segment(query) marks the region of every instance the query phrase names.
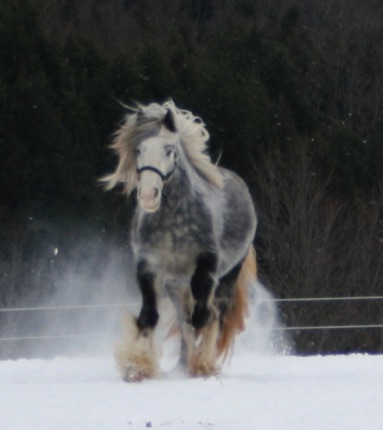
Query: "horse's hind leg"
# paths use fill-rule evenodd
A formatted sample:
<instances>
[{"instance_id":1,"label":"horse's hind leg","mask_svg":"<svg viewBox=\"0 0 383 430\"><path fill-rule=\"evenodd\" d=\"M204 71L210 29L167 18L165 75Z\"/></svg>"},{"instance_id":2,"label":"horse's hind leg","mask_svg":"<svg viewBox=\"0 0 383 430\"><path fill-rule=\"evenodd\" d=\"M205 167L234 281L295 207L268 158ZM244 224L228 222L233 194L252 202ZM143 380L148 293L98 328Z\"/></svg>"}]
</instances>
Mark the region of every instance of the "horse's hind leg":
<instances>
[{"instance_id":1,"label":"horse's hind leg","mask_svg":"<svg viewBox=\"0 0 383 430\"><path fill-rule=\"evenodd\" d=\"M226 356L232 346L238 325L232 321L231 314L236 304L236 286L242 266L242 262L235 266L225 275L219 280L219 284L215 291L214 302L219 312L219 324L220 328L219 339L217 345L217 350L218 356Z\"/></svg>"},{"instance_id":2,"label":"horse's hind leg","mask_svg":"<svg viewBox=\"0 0 383 430\"><path fill-rule=\"evenodd\" d=\"M137 279L141 290L143 302L139 317L136 319L129 315L124 322L123 340L117 347L115 353L118 367L119 367L122 377L126 381L138 381L147 378L154 377L158 372L158 362L154 339L154 330L157 324L159 318L156 301L155 280L154 272L150 270L147 264L142 260L137 267Z\"/></svg>"}]
</instances>

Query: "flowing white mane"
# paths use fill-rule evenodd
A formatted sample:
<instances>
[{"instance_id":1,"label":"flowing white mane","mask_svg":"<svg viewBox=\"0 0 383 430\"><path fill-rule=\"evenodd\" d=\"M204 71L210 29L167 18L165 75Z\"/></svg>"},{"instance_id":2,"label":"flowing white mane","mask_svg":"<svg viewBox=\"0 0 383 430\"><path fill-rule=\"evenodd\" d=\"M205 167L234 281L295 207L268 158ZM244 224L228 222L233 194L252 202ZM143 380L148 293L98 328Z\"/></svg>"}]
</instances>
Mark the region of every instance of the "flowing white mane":
<instances>
[{"instance_id":1,"label":"flowing white mane","mask_svg":"<svg viewBox=\"0 0 383 430\"><path fill-rule=\"evenodd\" d=\"M128 108L132 112L127 114L121 127L117 130L111 147L119 158L118 164L115 172L102 178L101 182L105 184L105 189L111 189L121 182L124 183L124 192L130 194L137 185L137 177L135 151L136 146L145 138L157 135L160 131L165 117L168 111L172 112L176 130L174 134L178 137L187 158L191 165L210 183L221 189L223 188L223 178L217 166L211 162L210 158L205 152L207 148L206 143L209 139L209 135L202 120L188 111L178 109L171 100L161 105L154 103L147 106L139 105L135 108Z\"/></svg>"}]
</instances>

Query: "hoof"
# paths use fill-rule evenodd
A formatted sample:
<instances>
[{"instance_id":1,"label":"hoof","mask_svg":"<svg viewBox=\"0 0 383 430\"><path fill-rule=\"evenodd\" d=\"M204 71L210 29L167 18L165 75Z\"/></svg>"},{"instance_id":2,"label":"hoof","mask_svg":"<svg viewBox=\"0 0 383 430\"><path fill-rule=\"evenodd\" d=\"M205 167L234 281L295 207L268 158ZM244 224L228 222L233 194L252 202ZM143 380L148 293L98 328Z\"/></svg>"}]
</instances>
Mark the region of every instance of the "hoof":
<instances>
[{"instance_id":1,"label":"hoof","mask_svg":"<svg viewBox=\"0 0 383 430\"><path fill-rule=\"evenodd\" d=\"M126 382L139 382L145 379L151 379L155 378L159 374L159 370L155 361L153 357L147 356L134 356L123 361L126 364L118 363L118 365L122 379Z\"/></svg>"},{"instance_id":2,"label":"hoof","mask_svg":"<svg viewBox=\"0 0 383 430\"><path fill-rule=\"evenodd\" d=\"M208 361L197 358L197 359L193 360L189 368L190 374L191 376L196 377L205 377L216 376L220 374L220 370L217 366L213 364L208 362Z\"/></svg>"},{"instance_id":3,"label":"hoof","mask_svg":"<svg viewBox=\"0 0 383 430\"><path fill-rule=\"evenodd\" d=\"M135 365L128 365L125 369L121 371L123 381L128 382L140 382L144 380L144 379L148 379L152 377L151 376L148 372L146 372L142 369L137 368Z\"/></svg>"},{"instance_id":4,"label":"hoof","mask_svg":"<svg viewBox=\"0 0 383 430\"><path fill-rule=\"evenodd\" d=\"M158 354L154 344L153 334L152 330L139 331L137 326L136 321L133 317L128 317L125 322L122 342L116 345L115 352L116 363L122 379L127 382L137 382L142 380L156 377L159 371L158 364Z\"/></svg>"}]
</instances>

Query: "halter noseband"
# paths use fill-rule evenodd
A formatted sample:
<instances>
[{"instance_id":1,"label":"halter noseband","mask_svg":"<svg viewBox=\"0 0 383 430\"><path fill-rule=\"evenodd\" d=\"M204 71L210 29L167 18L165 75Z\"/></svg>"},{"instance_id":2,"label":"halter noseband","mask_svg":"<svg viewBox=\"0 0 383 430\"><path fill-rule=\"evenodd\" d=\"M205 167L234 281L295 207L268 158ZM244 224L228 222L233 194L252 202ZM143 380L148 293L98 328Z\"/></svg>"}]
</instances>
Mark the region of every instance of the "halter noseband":
<instances>
[{"instance_id":1,"label":"halter noseband","mask_svg":"<svg viewBox=\"0 0 383 430\"><path fill-rule=\"evenodd\" d=\"M167 182L173 174L177 166L176 162L172 170L168 173L166 175L161 172L160 170L153 166L144 166L138 169L137 168L137 173L140 174L144 171L151 171L155 173L160 176L160 177L163 182Z\"/></svg>"}]
</instances>

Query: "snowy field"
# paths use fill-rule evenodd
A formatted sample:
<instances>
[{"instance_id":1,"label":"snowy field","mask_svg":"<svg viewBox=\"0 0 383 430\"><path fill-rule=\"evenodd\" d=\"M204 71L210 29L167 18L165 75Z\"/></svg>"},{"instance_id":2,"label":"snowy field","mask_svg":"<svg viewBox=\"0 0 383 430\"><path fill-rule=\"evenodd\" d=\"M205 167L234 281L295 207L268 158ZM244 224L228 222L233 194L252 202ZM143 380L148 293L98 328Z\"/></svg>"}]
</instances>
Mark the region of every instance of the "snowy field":
<instances>
[{"instance_id":1,"label":"snowy field","mask_svg":"<svg viewBox=\"0 0 383 430\"><path fill-rule=\"evenodd\" d=\"M93 338L70 345L67 353L63 352L63 340L58 339L59 345L50 344L52 357L60 351L61 356L47 360L35 359L0 361L0 430L133 430L137 429L192 430L206 429L217 430L383 430L383 356L353 355L348 356L304 357L282 354L291 350L287 337L274 329L281 325L275 304L269 300L271 296L261 285L256 285L246 331L239 336L231 363L217 377L193 379L175 369L176 338L163 342L167 330L161 330L161 324L167 328L166 319L158 325L159 341L164 345L161 366L164 372L159 379L129 384L121 381L113 360L113 346L118 336L105 339ZM84 321L78 325L78 333L91 333L97 330L115 333L120 321L120 311L111 310L112 315L104 320L101 316L107 314L105 309L93 316L82 310ZM91 290L87 282L74 282L70 279L64 282L59 303L81 303ZM73 317L57 320L57 312L52 312L52 320L45 316L43 328L35 327L33 333L45 335L60 331L70 332ZM105 283L106 297L110 295L111 284L109 275ZM36 344L35 357L42 357L41 345ZM94 294L101 302L103 295L100 287Z\"/></svg>"},{"instance_id":2,"label":"snowy field","mask_svg":"<svg viewBox=\"0 0 383 430\"><path fill-rule=\"evenodd\" d=\"M169 429L202 429L313 430L317 429L330 430L377 430L383 428L383 356L352 355L348 356L308 357L265 355L238 353L220 376L207 379L192 379L173 370L164 374L160 379L131 384L121 382L114 366L112 357L60 358L49 360L0 361L0 412L2 430L90 430Z\"/></svg>"}]
</instances>

